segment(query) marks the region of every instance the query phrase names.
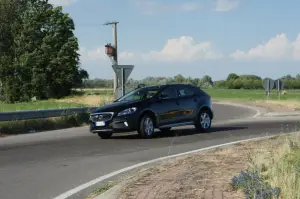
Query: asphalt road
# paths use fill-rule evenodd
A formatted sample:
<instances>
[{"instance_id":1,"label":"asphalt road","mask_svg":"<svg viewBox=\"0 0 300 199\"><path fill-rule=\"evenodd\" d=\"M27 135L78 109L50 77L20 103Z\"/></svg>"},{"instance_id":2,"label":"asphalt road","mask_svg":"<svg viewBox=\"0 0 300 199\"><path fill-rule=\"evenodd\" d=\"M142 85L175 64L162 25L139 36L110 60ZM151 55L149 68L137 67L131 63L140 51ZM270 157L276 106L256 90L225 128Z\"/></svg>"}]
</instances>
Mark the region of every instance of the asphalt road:
<instances>
[{"instance_id":1,"label":"asphalt road","mask_svg":"<svg viewBox=\"0 0 300 199\"><path fill-rule=\"evenodd\" d=\"M282 131L287 132L294 131L297 125L295 121L284 121L262 122L256 123L248 122L226 125L213 125L210 133L206 134L197 134L193 128L181 128L173 131L172 135L162 135L153 139L146 140L138 139L137 134L121 135L115 135L112 139L106 140L102 140L96 135L89 133L87 128L76 128L50 132L5 138L0 139L0 193L1 199L50 199L68 190L78 186L97 177L122 168L144 161L164 156L183 152L218 144L260 136L267 132L274 134ZM216 121L250 117L257 113L252 110L238 107L219 105L214 105L216 117Z\"/></svg>"}]
</instances>

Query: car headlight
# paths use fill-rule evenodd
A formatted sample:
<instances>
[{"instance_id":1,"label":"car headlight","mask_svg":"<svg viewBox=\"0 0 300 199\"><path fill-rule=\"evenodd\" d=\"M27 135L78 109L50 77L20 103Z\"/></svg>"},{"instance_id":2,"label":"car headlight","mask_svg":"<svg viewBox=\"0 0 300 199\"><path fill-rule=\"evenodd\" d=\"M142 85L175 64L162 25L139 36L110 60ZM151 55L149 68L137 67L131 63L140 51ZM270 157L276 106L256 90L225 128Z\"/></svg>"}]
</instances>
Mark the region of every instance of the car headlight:
<instances>
[{"instance_id":1,"label":"car headlight","mask_svg":"<svg viewBox=\"0 0 300 199\"><path fill-rule=\"evenodd\" d=\"M121 116L130 114L134 113L137 109L136 107L132 107L127 109L126 109L122 111L119 113L118 112L118 116Z\"/></svg>"}]
</instances>

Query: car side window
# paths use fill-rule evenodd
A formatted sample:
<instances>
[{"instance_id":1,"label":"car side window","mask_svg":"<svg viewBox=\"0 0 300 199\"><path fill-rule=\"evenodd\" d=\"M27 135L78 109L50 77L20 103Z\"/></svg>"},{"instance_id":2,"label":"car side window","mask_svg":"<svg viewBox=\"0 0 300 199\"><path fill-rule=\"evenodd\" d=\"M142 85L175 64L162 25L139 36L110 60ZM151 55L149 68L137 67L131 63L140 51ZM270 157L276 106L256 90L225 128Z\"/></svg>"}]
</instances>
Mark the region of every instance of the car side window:
<instances>
[{"instance_id":1,"label":"car side window","mask_svg":"<svg viewBox=\"0 0 300 199\"><path fill-rule=\"evenodd\" d=\"M194 89L188 86L181 86L178 88L178 92L180 97L189 96L193 96L195 94Z\"/></svg>"},{"instance_id":2,"label":"car side window","mask_svg":"<svg viewBox=\"0 0 300 199\"><path fill-rule=\"evenodd\" d=\"M177 96L177 92L175 88L173 87L169 87L165 89L161 92L161 95L166 98L176 98Z\"/></svg>"}]
</instances>

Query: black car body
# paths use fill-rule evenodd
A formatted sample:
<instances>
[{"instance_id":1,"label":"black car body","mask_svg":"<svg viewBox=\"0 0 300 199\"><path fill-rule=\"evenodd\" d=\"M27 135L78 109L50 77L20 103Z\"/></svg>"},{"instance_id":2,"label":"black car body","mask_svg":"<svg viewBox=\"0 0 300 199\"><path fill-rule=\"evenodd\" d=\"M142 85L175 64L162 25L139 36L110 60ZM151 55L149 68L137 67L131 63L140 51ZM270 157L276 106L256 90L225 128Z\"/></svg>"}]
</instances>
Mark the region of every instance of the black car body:
<instances>
[{"instance_id":1,"label":"black car body","mask_svg":"<svg viewBox=\"0 0 300 199\"><path fill-rule=\"evenodd\" d=\"M154 129L157 128L163 131L168 131L173 127L187 125L195 125L196 129L203 131L208 130L211 126L211 122L214 117L212 108L211 97L205 92L196 86L188 84L169 84L166 85L142 87L135 90L114 101L113 103L104 105L95 110L90 116L90 132L96 133L102 138L109 138L113 133L122 132L138 131L139 135L144 138L148 138L154 136Z\"/></svg>"}]
</instances>

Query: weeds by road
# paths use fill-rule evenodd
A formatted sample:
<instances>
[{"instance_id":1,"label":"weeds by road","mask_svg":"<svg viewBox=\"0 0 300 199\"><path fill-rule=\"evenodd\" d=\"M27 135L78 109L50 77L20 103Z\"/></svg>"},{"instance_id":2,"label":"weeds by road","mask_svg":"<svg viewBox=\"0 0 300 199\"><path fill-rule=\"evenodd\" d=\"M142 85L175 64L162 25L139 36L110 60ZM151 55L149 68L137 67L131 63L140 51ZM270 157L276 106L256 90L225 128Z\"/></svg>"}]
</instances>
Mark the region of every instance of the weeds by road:
<instances>
[{"instance_id":1,"label":"weeds by road","mask_svg":"<svg viewBox=\"0 0 300 199\"><path fill-rule=\"evenodd\" d=\"M272 193L274 199L278 193L280 199L296 199L300 198L300 181L299 176L300 154L300 133L295 133L292 135L284 135L271 139L259 141L254 141L238 144L231 147L216 149L216 150L187 156L165 161L158 165L155 165L143 171L137 173L133 179L126 182L122 182L123 185L119 188L114 190L115 199L141 198L192 198L219 199L226 198L238 199L246 198L253 199L260 193L265 194L260 199L271 199ZM93 197L101 199L102 195Z\"/></svg>"}]
</instances>

